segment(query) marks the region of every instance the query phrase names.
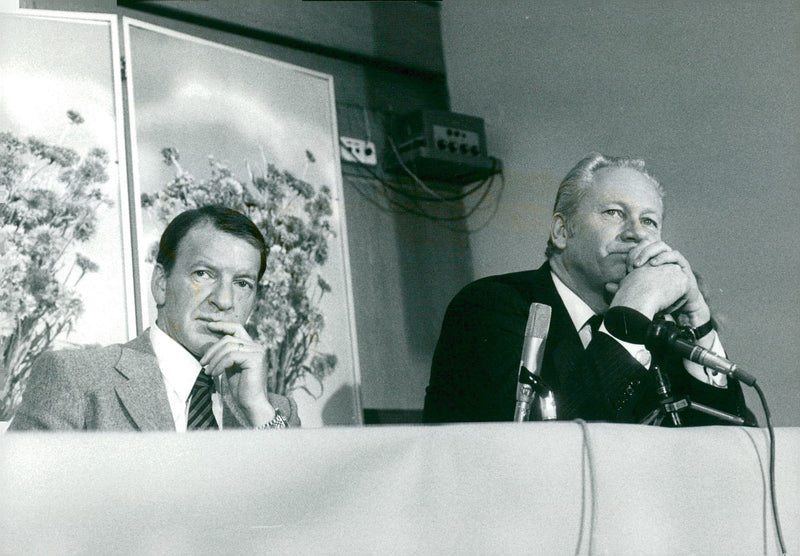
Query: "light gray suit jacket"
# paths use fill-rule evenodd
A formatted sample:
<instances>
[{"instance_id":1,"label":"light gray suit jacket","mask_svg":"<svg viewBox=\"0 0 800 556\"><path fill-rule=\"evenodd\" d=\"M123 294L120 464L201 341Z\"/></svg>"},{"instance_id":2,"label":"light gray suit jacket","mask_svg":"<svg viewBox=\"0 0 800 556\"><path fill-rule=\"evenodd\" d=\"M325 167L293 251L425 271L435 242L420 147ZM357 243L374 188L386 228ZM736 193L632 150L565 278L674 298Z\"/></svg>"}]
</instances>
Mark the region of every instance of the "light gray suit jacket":
<instances>
[{"instance_id":1,"label":"light gray suit jacket","mask_svg":"<svg viewBox=\"0 0 800 556\"><path fill-rule=\"evenodd\" d=\"M117 344L105 347L49 352L39 357L33 367L20 405L8 430L28 430L175 431L175 426L162 376L149 337L149 329L125 345ZM220 388L223 404L223 429L249 427L248 421L231 394L230 387L223 372ZM291 426L300 426L296 403L291 398L269 393L269 401L281 413Z\"/></svg>"}]
</instances>

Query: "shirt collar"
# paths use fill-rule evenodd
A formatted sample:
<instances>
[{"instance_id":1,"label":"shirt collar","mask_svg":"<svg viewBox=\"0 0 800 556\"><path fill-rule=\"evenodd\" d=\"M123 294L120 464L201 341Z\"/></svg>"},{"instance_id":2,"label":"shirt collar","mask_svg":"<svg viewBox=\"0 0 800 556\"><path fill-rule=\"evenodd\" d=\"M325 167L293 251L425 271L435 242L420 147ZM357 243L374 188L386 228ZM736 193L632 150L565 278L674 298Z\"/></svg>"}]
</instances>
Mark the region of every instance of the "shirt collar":
<instances>
[{"instance_id":1,"label":"shirt collar","mask_svg":"<svg viewBox=\"0 0 800 556\"><path fill-rule=\"evenodd\" d=\"M578 295L562 282L555 273L551 271L551 276L557 291L563 302L576 330L580 331L591 317L596 314Z\"/></svg>"},{"instance_id":2,"label":"shirt collar","mask_svg":"<svg viewBox=\"0 0 800 556\"><path fill-rule=\"evenodd\" d=\"M159 328L155 323L150 329L150 340L167 387L172 389L181 399L185 403L188 399L197 377L202 368L198 360L181 345Z\"/></svg>"}]
</instances>

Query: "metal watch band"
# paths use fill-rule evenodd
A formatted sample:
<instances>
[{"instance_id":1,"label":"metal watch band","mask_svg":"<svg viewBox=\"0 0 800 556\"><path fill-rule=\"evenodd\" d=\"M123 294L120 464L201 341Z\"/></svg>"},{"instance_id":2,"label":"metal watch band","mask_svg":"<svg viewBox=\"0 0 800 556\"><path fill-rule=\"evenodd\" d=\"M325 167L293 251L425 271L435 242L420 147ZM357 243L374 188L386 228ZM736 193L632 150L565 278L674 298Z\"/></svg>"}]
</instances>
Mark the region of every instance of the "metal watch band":
<instances>
[{"instance_id":1,"label":"metal watch band","mask_svg":"<svg viewBox=\"0 0 800 556\"><path fill-rule=\"evenodd\" d=\"M279 410L275 409L275 417L267 423L260 426L256 427L257 430L261 430L282 429L288 427L288 423L281 414Z\"/></svg>"}]
</instances>

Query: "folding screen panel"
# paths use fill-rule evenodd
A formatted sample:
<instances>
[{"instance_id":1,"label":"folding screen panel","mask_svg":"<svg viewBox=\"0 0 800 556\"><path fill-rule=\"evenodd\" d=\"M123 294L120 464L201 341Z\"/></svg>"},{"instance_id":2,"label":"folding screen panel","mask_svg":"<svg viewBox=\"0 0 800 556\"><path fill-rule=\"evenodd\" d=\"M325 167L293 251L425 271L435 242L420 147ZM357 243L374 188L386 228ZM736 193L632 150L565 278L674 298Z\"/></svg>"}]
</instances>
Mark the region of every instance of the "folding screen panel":
<instances>
[{"instance_id":1,"label":"folding screen panel","mask_svg":"<svg viewBox=\"0 0 800 556\"><path fill-rule=\"evenodd\" d=\"M295 396L305 426L361 423L359 381L339 159L332 77L123 17L129 105L131 120L137 245L144 326L153 324L155 311L149 291L154 246L167 221L183 210L210 203L224 204L247 214L258 224L270 244L267 271L262 282L259 305L247 329L268 347L271 390Z\"/></svg>"},{"instance_id":2,"label":"folding screen panel","mask_svg":"<svg viewBox=\"0 0 800 556\"><path fill-rule=\"evenodd\" d=\"M0 13L0 350L0 383L3 387L0 420L8 418L19 398L25 375L33 359L45 349L124 342L136 335L128 198L121 107L117 18L101 15L62 16L53 12Z\"/></svg>"}]
</instances>

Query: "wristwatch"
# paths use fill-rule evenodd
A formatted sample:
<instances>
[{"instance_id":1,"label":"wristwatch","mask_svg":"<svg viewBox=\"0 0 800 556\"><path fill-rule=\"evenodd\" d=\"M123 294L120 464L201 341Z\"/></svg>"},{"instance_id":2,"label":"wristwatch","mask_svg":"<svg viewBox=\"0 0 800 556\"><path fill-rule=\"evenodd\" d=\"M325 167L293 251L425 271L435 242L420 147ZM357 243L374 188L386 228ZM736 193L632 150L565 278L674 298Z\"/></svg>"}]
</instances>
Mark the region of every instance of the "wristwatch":
<instances>
[{"instance_id":1,"label":"wristwatch","mask_svg":"<svg viewBox=\"0 0 800 556\"><path fill-rule=\"evenodd\" d=\"M274 418L268 422L260 426L256 427L256 430L261 430L282 429L288 427L288 423L281 414L279 410L276 409Z\"/></svg>"},{"instance_id":2,"label":"wristwatch","mask_svg":"<svg viewBox=\"0 0 800 556\"><path fill-rule=\"evenodd\" d=\"M688 326L680 326L680 336L693 343L712 332L713 328L712 320L710 320L702 325L695 328Z\"/></svg>"}]
</instances>

